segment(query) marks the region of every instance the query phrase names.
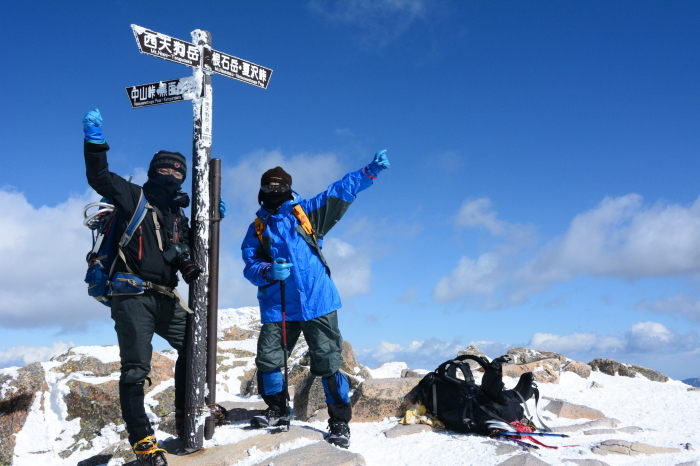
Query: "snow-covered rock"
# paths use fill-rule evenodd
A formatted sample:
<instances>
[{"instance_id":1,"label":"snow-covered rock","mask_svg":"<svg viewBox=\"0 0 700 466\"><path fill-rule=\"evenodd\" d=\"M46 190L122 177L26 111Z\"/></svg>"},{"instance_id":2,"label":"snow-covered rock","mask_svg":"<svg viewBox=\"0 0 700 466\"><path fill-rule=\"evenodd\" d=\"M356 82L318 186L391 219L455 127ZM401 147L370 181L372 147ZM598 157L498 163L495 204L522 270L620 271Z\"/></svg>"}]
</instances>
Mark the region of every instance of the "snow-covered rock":
<instances>
[{"instance_id":1,"label":"snow-covered rock","mask_svg":"<svg viewBox=\"0 0 700 466\"><path fill-rule=\"evenodd\" d=\"M608 455L603 458L609 466L637 464L671 466L699 461L697 451L686 445L700 445L700 433L686 426L692 425L694 413L700 412L700 397L697 392L688 392L688 385L672 380L660 384L638 374L633 378L592 371L588 380L564 369L559 374L559 383L538 382L541 396L590 407L610 417L596 421L572 420L547 411L546 423L556 431L569 432L570 439L547 438L545 443L562 447L557 450L542 449L522 455L508 443L428 428L403 429L400 435L384 434L396 426L403 408L384 411L371 422L361 422L366 411L358 399L372 387L398 379L408 393L418 381L417 377L399 378L410 369L404 362L391 362L370 371L344 350L346 363L342 368L352 376L353 385L362 382L366 386L356 390L355 416L351 424L352 440L349 453L363 457L366 464L399 464L424 466L461 463L495 466L504 462L539 461L548 464L602 464L601 457L591 452L594 447L611 439L668 449L666 453L635 455ZM119 416L115 389L119 375L119 356L117 346L73 348L48 362L0 370L0 463L15 466L36 466L117 465L134 459L124 441L124 427ZM217 427L213 439L205 441L205 451L225 450L236 466L249 466L286 461L325 445L315 446L327 429L322 415L325 407L309 419L293 421L292 430L310 435L272 435L266 430L258 431L247 429L249 415L264 406L255 391L245 396L240 393L253 378L257 333L260 327L257 308L220 309L216 401L232 408L231 424ZM147 409L159 439L164 441L167 449L172 443L172 367L176 354L170 350L154 354L156 370L153 387L147 387ZM290 376L307 377L308 361L304 360L305 344L301 339L290 360ZM530 350L518 353L537 358L562 362L561 358ZM401 395L386 396L378 392L374 399L396 404ZM193 456L170 456L174 464L188 465ZM519 379L506 374L503 380L507 388L513 388ZM615 434L585 433L596 429L615 429ZM536 409L532 398L528 403L530 413ZM418 375L426 373L425 369L412 369ZM478 383L482 373L474 372ZM271 443L264 449L256 446Z\"/></svg>"},{"instance_id":2,"label":"snow-covered rock","mask_svg":"<svg viewBox=\"0 0 700 466\"><path fill-rule=\"evenodd\" d=\"M659 371L632 364L619 363L619 362L612 359L607 359L597 358L592 361L589 364L593 370L597 370L608 375L617 375L629 377L635 377L638 373L650 380L660 382L665 382L669 380L669 377Z\"/></svg>"}]
</instances>

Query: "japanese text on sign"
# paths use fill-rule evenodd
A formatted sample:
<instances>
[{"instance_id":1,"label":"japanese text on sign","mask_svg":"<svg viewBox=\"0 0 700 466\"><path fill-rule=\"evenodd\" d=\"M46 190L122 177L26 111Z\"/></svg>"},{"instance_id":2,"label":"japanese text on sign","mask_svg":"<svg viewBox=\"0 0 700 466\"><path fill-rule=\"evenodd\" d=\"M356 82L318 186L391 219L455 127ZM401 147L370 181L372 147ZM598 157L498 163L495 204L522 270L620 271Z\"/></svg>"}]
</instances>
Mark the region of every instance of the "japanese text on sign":
<instances>
[{"instance_id":1,"label":"japanese text on sign","mask_svg":"<svg viewBox=\"0 0 700 466\"><path fill-rule=\"evenodd\" d=\"M224 53L214 50L206 50L204 56L204 68L221 75L225 76L263 88L267 88L272 72L272 70Z\"/></svg>"},{"instance_id":2,"label":"japanese text on sign","mask_svg":"<svg viewBox=\"0 0 700 466\"><path fill-rule=\"evenodd\" d=\"M192 100L194 93L193 84L190 78L178 79L127 87L126 91L131 102L132 108L137 108L162 104L186 100Z\"/></svg>"},{"instance_id":3,"label":"japanese text on sign","mask_svg":"<svg viewBox=\"0 0 700 466\"><path fill-rule=\"evenodd\" d=\"M132 24L132 29L136 38L138 46L141 53L152 55L161 58L194 67L199 66L200 60L200 54L199 49L196 45L159 33Z\"/></svg>"}]
</instances>

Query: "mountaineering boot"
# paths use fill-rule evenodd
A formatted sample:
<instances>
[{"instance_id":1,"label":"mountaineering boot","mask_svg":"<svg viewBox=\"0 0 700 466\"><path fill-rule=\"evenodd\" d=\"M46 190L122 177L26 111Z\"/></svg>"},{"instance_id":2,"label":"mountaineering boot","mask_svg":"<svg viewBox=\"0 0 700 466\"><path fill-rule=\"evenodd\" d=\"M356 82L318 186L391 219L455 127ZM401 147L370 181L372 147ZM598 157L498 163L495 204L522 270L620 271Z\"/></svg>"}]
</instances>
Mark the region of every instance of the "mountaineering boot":
<instances>
[{"instance_id":1,"label":"mountaineering boot","mask_svg":"<svg viewBox=\"0 0 700 466\"><path fill-rule=\"evenodd\" d=\"M265 428L286 425L290 424L290 420L283 417L287 415L285 407L280 407L276 405L271 405L262 414L254 416L251 420L251 426L254 428Z\"/></svg>"},{"instance_id":2,"label":"mountaineering boot","mask_svg":"<svg viewBox=\"0 0 700 466\"><path fill-rule=\"evenodd\" d=\"M347 449L350 444L350 429L347 423L343 421L329 420L329 434L324 438L327 442L338 447Z\"/></svg>"},{"instance_id":3,"label":"mountaineering boot","mask_svg":"<svg viewBox=\"0 0 700 466\"><path fill-rule=\"evenodd\" d=\"M133 450L141 466L167 466L167 461L164 455L165 451L158 447L158 442L154 436L148 436L133 445Z\"/></svg>"}]
</instances>

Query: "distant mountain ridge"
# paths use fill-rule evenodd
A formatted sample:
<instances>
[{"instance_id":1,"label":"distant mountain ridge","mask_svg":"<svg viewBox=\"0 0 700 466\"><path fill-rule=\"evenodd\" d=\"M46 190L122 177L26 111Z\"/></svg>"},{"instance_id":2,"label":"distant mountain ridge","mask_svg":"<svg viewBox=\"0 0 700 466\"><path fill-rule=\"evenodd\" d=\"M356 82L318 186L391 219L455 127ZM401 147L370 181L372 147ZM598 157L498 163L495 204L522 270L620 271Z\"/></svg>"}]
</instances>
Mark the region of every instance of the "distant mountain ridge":
<instances>
[{"instance_id":1,"label":"distant mountain ridge","mask_svg":"<svg viewBox=\"0 0 700 466\"><path fill-rule=\"evenodd\" d=\"M700 378L691 378L681 381L686 384L690 385L693 387L700 387Z\"/></svg>"}]
</instances>

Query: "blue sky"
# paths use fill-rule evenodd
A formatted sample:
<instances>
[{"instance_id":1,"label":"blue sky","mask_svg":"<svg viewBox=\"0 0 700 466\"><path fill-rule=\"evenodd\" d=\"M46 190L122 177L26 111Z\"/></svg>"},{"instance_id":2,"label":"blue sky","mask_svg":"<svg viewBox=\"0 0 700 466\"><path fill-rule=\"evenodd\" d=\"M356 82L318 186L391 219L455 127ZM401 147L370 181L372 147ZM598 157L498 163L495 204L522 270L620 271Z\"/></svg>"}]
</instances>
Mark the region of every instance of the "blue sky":
<instances>
[{"instance_id":1,"label":"blue sky","mask_svg":"<svg viewBox=\"0 0 700 466\"><path fill-rule=\"evenodd\" d=\"M700 129L700 3L687 1L549 2L311 0L294 2L22 2L5 7L0 23L7 39L2 77L0 207L0 365L23 365L70 345L117 344L108 310L87 297L83 280L91 233L81 224L81 208L96 197L85 183L80 118L96 106L103 113L111 170L141 182L151 156L160 149L180 151L191 160L192 104L183 102L133 110L124 87L192 75L188 67L138 53L131 23L190 42L193 29L209 29L216 49L275 70L266 90L214 75L213 156L223 159L223 192L230 212L222 227L221 307L256 305L255 288L243 279L239 245L254 214L260 173L279 164L293 175L295 191L311 197L347 172L367 164L377 150L387 149L392 166L359 198L327 238L325 249L344 301L340 327L367 366L397 359L427 370L473 342L493 357L514 345L553 350L584 362L602 356L652 367L680 379L700 376L700 189L697 181Z\"/></svg>"}]
</instances>

